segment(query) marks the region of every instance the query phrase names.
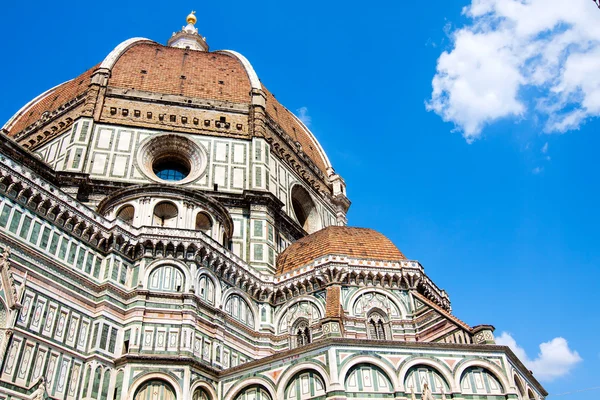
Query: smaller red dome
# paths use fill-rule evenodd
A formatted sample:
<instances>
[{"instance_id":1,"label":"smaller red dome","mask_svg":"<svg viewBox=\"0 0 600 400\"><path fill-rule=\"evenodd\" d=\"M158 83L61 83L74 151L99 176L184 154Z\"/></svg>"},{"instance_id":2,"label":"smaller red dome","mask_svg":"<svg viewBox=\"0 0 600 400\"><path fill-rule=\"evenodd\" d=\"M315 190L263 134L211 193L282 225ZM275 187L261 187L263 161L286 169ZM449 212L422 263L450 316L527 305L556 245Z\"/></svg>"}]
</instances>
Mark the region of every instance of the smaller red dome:
<instances>
[{"instance_id":1,"label":"smaller red dome","mask_svg":"<svg viewBox=\"0 0 600 400\"><path fill-rule=\"evenodd\" d=\"M396 262L407 259L398 248L384 235L371 229L340 226L329 226L295 242L279 255L277 261L277 273L283 274L308 264L318 258L328 255L338 255L371 260Z\"/></svg>"}]
</instances>

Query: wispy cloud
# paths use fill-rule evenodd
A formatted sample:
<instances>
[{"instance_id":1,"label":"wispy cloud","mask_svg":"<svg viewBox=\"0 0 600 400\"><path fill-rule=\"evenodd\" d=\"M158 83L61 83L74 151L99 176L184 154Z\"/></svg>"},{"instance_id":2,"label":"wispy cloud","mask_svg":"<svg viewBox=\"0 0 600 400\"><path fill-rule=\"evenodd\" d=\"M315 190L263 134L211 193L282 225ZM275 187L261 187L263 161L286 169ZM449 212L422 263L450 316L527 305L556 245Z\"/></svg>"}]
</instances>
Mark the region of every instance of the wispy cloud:
<instances>
[{"instance_id":1,"label":"wispy cloud","mask_svg":"<svg viewBox=\"0 0 600 400\"><path fill-rule=\"evenodd\" d=\"M308 113L308 108L304 106L296 110L297 116L307 127L310 125L312 119L310 115Z\"/></svg>"},{"instance_id":2,"label":"wispy cloud","mask_svg":"<svg viewBox=\"0 0 600 400\"><path fill-rule=\"evenodd\" d=\"M453 122L468 142L477 139L485 126L503 118L541 118L546 132L563 132L579 128L588 118L600 116L600 25L598 21L598 12L588 0L472 0L470 5L463 9L463 14L470 18L470 24L460 28L454 28L450 34L454 48L441 54L437 63L437 70L432 82L432 95L426 106L447 121Z\"/></svg>"},{"instance_id":3,"label":"wispy cloud","mask_svg":"<svg viewBox=\"0 0 600 400\"><path fill-rule=\"evenodd\" d=\"M548 142L546 142L541 149L541 153L543 154L547 154L549 146Z\"/></svg>"},{"instance_id":4,"label":"wispy cloud","mask_svg":"<svg viewBox=\"0 0 600 400\"><path fill-rule=\"evenodd\" d=\"M532 173L536 175L537 175L543 172L543 167L538 167L540 166L533 168Z\"/></svg>"},{"instance_id":5,"label":"wispy cloud","mask_svg":"<svg viewBox=\"0 0 600 400\"><path fill-rule=\"evenodd\" d=\"M568 374L582 359L577 352L569 348L568 341L561 337L558 337L539 345L540 351L535 359L530 359L523 348L519 346L510 333L504 332L496 338L496 343L502 345L508 346L525 365L528 368L532 370L537 378L544 381L551 381L564 376Z\"/></svg>"}]
</instances>

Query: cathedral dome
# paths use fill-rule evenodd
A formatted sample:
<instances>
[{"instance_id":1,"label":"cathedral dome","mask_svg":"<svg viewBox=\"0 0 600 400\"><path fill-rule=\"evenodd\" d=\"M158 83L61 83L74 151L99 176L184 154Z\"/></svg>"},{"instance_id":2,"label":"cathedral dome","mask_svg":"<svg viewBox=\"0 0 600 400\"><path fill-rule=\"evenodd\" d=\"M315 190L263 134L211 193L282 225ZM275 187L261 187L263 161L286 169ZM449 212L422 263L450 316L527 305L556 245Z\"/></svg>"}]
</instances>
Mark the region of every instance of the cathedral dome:
<instances>
[{"instance_id":1,"label":"cathedral dome","mask_svg":"<svg viewBox=\"0 0 600 400\"><path fill-rule=\"evenodd\" d=\"M29 148L37 148L66 130L78 117L91 117L100 122L116 122L123 125L139 126L199 134L206 132L209 126L202 117L194 119L194 110L205 109L236 111L241 115L250 113L251 106L256 105L263 107L267 116L267 124L273 123L282 134L291 150L299 154L299 158L311 164L310 170L327 183L327 177L333 173L328 158L313 134L293 113L279 103L275 97L262 85L254 69L245 57L236 52L227 50L210 52L200 48L179 47L177 42L166 46L147 39L135 38L125 41L116 47L101 63L75 78L45 92L24 106L4 126L1 131ZM241 138L248 138L259 135L247 121L241 119L211 125L212 134ZM152 102L160 101L167 102L180 111L178 116L172 109L146 111L131 104L135 101ZM176 35L197 36L197 40L204 46L204 39L195 33L186 33L185 29Z\"/></svg>"},{"instance_id":2,"label":"cathedral dome","mask_svg":"<svg viewBox=\"0 0 600 400\"><path fill-rule=\"evenodd\" d=\"M407 259L402 252L384 235L372 229L340 226L330 226L303 238L293 243L283 252L279 256L277 260L277 273L283 274L305 265L323 256L336 255L370 260L396 262Z\"/></svg>"}]
</instances>

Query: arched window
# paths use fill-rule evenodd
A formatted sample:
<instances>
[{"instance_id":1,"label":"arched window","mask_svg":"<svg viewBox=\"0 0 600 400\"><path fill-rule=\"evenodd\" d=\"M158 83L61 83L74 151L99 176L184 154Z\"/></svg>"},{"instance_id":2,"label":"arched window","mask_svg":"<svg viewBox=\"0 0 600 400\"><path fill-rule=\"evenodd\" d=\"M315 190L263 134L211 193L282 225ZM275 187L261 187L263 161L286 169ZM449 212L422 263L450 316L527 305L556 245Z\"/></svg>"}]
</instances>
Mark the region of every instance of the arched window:
<instances>
[{"instance_id":1,"label":"arched window","mask_svg":"<svg viewBox=\"0 0 600 400\"><path fill-rule=\"evenodd\" d=\"M165 400L176 400L175 392L171 385L165 381L157 379L155 379L147 382L140 386L136 391L134 398L134 400L152 400L156 399Z\"/></svg>"},{"instance_id":2,"label":"arched window","mask_svg":"<svg viewBox=\"0 0 600 400\"><path fill-rule=\"evenodd\" d=\"M169 227L176 227L177 218L178 214L178 209L176 205L170 202L164 201L157 204L154 209L153 224L154 226Z\"/></svg>"},{"instance_id":3,"label":"arched window","mask_svg":"<svg viewBox=\"0 0 600 400\"><path fill-rule=\"evenodd\" d=\"M346 392L363 393L390 393L394 391L391 381L384 371L375 365L369 364L358 364L351 369L348 373L345 380L345 386Z\"/></svg>"},{"instance_id":4,"label":"arched window","mask_svg":"<svg viewBox=\"0 0 600 400\"><path fill-rule=\"evenodd\" d=\"M2 300L0 300L0 328L5 328L7 325L7 311Z\"/></svg>"},{"instance_id":5,"label":"arched window","mask_svg":"<svg viewBox=\"0 0 600 400\"><path fill-rule=\"evenodd\" d=\"M465 370L461 378L461 389L464 394L476 394L495 395L502 394L503 390L502 386L496 377L486 369L479 367L470 367Z\"/></svg>"},{"instance_id":6,"label":"arched window","mask_svg":"<svg viewBox=\"0 0 600 400\"><path fill-rule=\"evenodd\" d=\"M303 228L303 229L309 233L313 233L322 228L321 220L317 208L308 191L299 185L294 185L291 191L292 208L295 216L298 222Z\"/></svg>"},{"instance_id":7,"label":"arched window","mask_svg":"<svg viewBox=\"0 0 600 400\"><path fill-rule=\"evenodd\" d=\"M213 281L206 275L202 275L199 279L198 288L198 294L200 298L210 304L214 304L215 300L215 289Z\"/></svg>"},{"instance_id":8,"label":"arched window","mask_svg":"<svg viewBox=\"0 0 600 400\"><path fill-rule=\"evenodd\" d=\"M325 386L322 377L317 373L313 371L304 371L297 374L290 381L286 387L284 400L303 400L312 399L321 396L325 397Z\"/></svg>"},{"instance_id":9,"label":"arched window","mask_svg":"<svg viewBox=\"0 0 600 400\"><path fill-rule=\"evenodd\" d=\"M212 219L207 214L203 212L199 212L196 217L195 225L195 229L199 231L201 231L210 236L211 236L213 223L212 224Z\"/></svg>"},{"instance_id":10,"label":"arched window","mask_svg":"<svg viewBox=\"0 0 600 400\"><path fill-rule=\"evenodd\" d=\"M231 316L235 319L241 322L250 327L254 327L254 318L253 313L250 307L242 297L235 294L231 294L228 298L225 304L225 311Z\"/></svg>"},{"instance_id":11,"label":"arched window","mask_svg":"<svg viewBox=\"0 0 600 400\"><path fill-rule=\"evenodd\" d=\"M197 388L194 392L193 395L192 400L211 400L210 396L208 394L205 390L201 388Z\"/></svg>"},{"instance_id":12,"label":"arched window","mask_svg":"<svg viewBox=\"0 0 600 400\"><path fill-rule=\"evenodd\" d=\"M360 295L355 301L353 307L353 315L359 317L363 317L370 309L377 308L381 310L386 310L389 317L393 319L402 317L402 314L399 308L391 298L384 294L370 291Z\"/></svg>"},{"instance_id":13,"label":"arched window","mask_svg":"<svg viewBox=\"0 0 600 400\"><path fill-rule=\"evenodd\" d=\"M235 400L273 400L269 394L263 387L257 386L252 386L241 391L235 398Z\"/></svg>"},{"instance_id":14,"label":"arched window","mask_svg":"<svg viewBox=\"0 0 600 400\"><path fill-rule=\"evenodd\" d=\"M311 343L311 335L309 327L308 320L302 319L295 323L293 327L292 334L293 346L294 348L303 346Z\"/></svg>"},{"instance_id":15,"label":"arched window","mask_svg":"<svg viewBox=\"0 0 600 400\"><path fill-rule=\"evenodd\" d=\"M151 290L155 290L171 292L183 292L185 281L183 272L178 267L167 265L155 268L151 273L149 277L148 288Z\"/></svg>"},{"instance_id":16,"label":"arched window","mask_svg":"<svg viewBox=\"0 0 600 400\"><path fill-rule=\"evenodd\" d=\"M425 393L424 392L426 384L432 394L444 394L449 393L449 386L448 384L438 371L431 367L426 365L417 365L409 369L406 375L405 384L407 391L419 394Z\"/></svg>"},{"instance_id":17,"label":"arched window","mask_svg":"<svg viewBox=\"0 0 600 400\"><path fill-rule=\"evenodd\" d=\"M530 400L536 400L537 398L534 394L531 389L528 390L527 399Z\"/></svg>"},{"instance_id":18,"label":"arched window","mask_svg":"<svg viewBox=\"0 0 600 400\"><path fill-rule=\"evenodd\" d=\"M123 370L119 370L117 374L115 385L114 395L114 399L121 399L121 395L122 391L124 376L124 372Z\"/></svg>"},{"instance_id":19,"label":"arched window","mask_svg":"<svg viewBox=\"0 0 600 400\"><path fill-rule=\"evenodd\" d=\"M291 328L290 324L301 319L308 321L310 325L323 317L318 307L313 302L307 301L301 301L291 305L279 319L278 330L279 334L289 333Z\"/></svg>"},{"instance_id":20,"label":"arched window","mask_svg":"<svg viewBox=\"0 0 600 400\"><path fill-rule=\"evenodd\" d=\"M387 334L387 320L381 312L377 311L372 311L369 315L367 319L367 327L368 335L369 339L382 340L390 339Z\"/></svg>"},{"instance_id":21,"label":"arched window","mask_svg":"<svg viewBox=\"0 0 600 400\"><path fill-rule=\"evenodd\" d=\"M519 394L519 399L525 400L527 398L524 387L517 375L514 375L513 378Z\"/></svg>"},{"instance_id":22,"label":"arched window","mask_svg":"<svg viewBox=\"0 0 600 400\"><path fill-rule=\"evenodd\" d=\"M135 211L133 206L131 205L126 205L119 210L117 214L117 219L118 219L129 224L132 224L134 217Z\"/></svg>"}]
</instances>

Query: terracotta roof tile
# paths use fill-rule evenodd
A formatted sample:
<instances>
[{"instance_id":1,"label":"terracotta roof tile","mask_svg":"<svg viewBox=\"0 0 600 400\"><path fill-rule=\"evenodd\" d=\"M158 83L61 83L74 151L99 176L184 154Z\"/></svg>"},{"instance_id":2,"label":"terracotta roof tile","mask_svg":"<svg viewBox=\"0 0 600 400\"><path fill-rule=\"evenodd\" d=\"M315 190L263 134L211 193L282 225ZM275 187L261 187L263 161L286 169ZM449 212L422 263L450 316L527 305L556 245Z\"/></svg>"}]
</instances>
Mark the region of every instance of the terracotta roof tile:
<instances>
[{"instance_id":1,"label":"terracotta roof tile","mask_svg":"<svg viewBox=\"0 0 600 400\"><path fill-rule=\"evenodd\" d=\"M117 61L112 70L109 86L139 90L151 92L242 103L250 103L251 84L245 69L237 59L224 54L203 52L163 46L159 44L147 43L140 43L127 50Z\"/></svg>"},{"instance_id":2,"label":"terracotta roof tile","mask_svg":"<svg viewBox=\"0 0 600 400\"><path fill-rule=\"evenodd\" d=\"M140 42L128 48L118 59L112 69L108 85L120 89L133 89L158 94L179 95L188 97L247 104L251 103L251 83L245 68L238 59L225 54L204 52L164 46L156 43ZM89 88L91 74L96 70L96 66L78 77L59 86L46 95L42 99L18 116L9 131L9 136L13 137L28 126L40 119L44 112L56 110L60 106L83 93ZM268 90L263 87L267 98L267 113L292 139L300 144L304 152L327 177L326 163L313 140L289 110L282 106Z\"/></svg>"},{"instance_id":3,"label":"terracotta roof tile","mask_svg":"<svg viewBox=\"0 0 600 400\"><path fill-rule=\"evenodd\" d=\"M336 226L330 226L305 237L295 242L277 257L277 272L282 274L303 266L322 256L331 255L340 255L371 260L386 261L397 261L407 259L390 240L382 234L371 229L363 228Z\"/></svg>"},{"instance_id":4,"label":"terracotta roof tile","mask_svg":"<svg viewBox=\"0 0 600 400\"><path fill-rule=\"evenodd\" d=\"M327 176L325 161L324 161L315 144L289 110L280 104L276 98L263 86L263 88L266 94L266 112L294 141L299 142L302 147L302 151L308 156L323 173Z\"/></svg>"},{"instance_id":5,"label":"terracotta roof tile","mask_svg":"<svg viewBox=\"0 0 600 400\"><path fill-rule=\"evenodd\" d=\"M51 112L57 109L62 105L84 93L88 88L90 83L90 79L93 72L97 67L96 65L76 78L62 84L53 89L37 102L23 111L22 115L18 116L9 130L8 136L13 137L20 132L41 118L46 111Z\"/></svg>"}]
</instances>

